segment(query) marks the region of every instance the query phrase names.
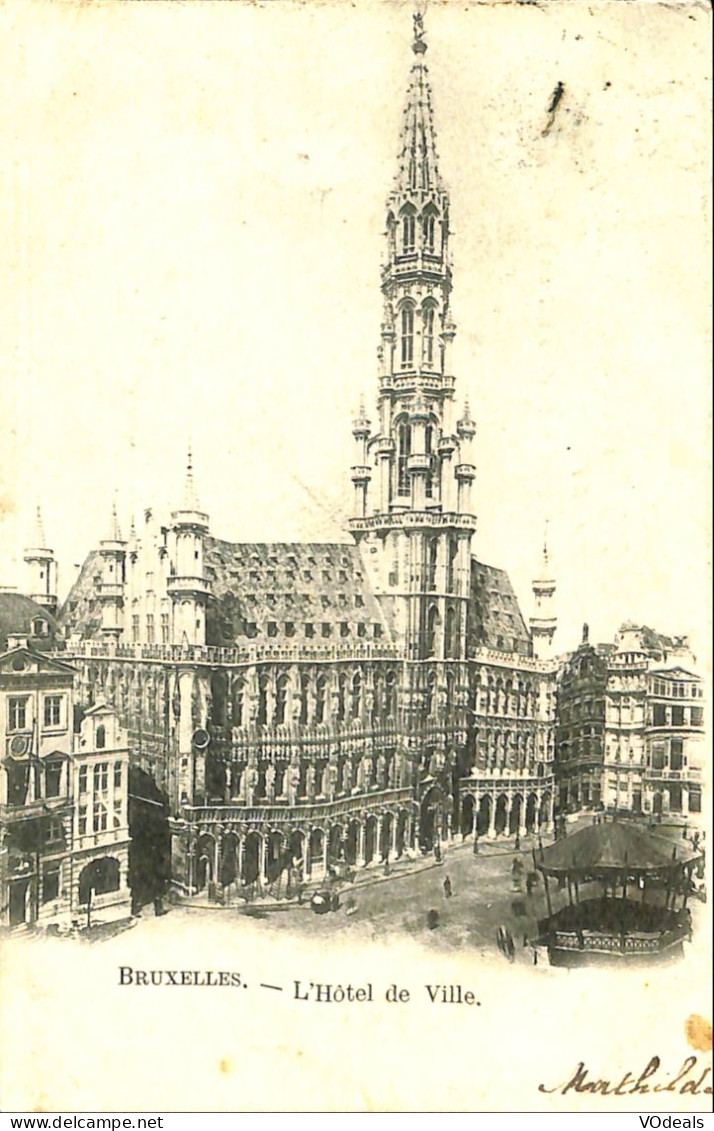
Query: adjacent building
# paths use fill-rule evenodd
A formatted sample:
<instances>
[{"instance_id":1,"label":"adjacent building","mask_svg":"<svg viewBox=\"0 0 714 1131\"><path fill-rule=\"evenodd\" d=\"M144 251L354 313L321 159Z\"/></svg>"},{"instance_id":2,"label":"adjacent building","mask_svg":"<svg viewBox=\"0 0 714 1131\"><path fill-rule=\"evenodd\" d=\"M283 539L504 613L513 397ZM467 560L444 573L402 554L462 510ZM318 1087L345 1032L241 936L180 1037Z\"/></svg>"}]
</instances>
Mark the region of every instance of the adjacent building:
<instances>
[{"instance_id":1,"label":"adjacent building","mask_svg":"<svg viewBox=\"0 0 714 1131\"><path fill-rule=\"evenodd\" d=\"M625 623L612 644L591 646L585 632L582 644L565 662L559 674L558 687L555 770L558 784L558 806L560 810L601 809L654 816L701 812L704 724L703 686L686 638L665 636L643 626Z\"/></svg>"},{"instance_id":2,"label":"adjacent building","mask_svg":"<svg viewBox=\"0 0 714 1131\"><path fill-rule=\"evenodd\" d=\"M53 625L40 606L15 594L0 594L0 617L11 646L0 655L0 925L11 928L67 922L77 917L112 918L128 914L128 748L113 711L99 705L87 712L75 711L75 672L58 651L35 649L36 642L49 644ZM23 636L25 621L31 626L45 625L36 635Z\"/></svg>"}]
</instances>

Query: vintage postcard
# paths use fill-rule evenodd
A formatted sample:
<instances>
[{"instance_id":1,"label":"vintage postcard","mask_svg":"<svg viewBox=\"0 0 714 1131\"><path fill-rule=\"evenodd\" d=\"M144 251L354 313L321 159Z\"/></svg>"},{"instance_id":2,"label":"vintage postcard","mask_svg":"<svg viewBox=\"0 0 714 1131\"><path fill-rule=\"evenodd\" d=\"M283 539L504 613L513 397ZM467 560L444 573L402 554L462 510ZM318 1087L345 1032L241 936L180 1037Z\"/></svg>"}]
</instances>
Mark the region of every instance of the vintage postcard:
<instances>
[{"instance_id":1,"label":"vintage postcard","mask_svg":"<svg viewBox=\"0 0 714 1131\"><path fill-rule=\"evenodd\" d=\"M711 810L710 481L711 7L703 2L240 2L6 1L0 5L1 365L0 461L0 1104L5 1112L674 1112L691 1127L712 1101L709 816Z\"/></svg>"}]
</instances>

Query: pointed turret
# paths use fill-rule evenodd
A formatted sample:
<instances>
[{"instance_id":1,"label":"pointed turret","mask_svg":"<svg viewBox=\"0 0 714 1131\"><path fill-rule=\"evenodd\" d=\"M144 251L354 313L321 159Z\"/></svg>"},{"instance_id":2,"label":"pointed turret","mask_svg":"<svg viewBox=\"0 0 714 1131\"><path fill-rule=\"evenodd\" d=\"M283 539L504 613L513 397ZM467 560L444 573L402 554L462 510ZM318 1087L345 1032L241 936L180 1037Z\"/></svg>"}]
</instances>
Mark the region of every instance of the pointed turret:
<instances>
[{"instance_id":1,"label":"pointed turret","mask_svg":"<svg viewBox=\"0 0 714 1131\"><path fill-rule=\"evenodd\" d=\"M362 517L366 516L367 494L371 473L367 460L367 451L370 432L370 422L366 415L364 399L361 399L359 411L353 422L353 435L355 442L355 462L352 468L352 479L355 490L355 514Z\"/></svg>"},{"instance_id":2,"label":"pointed turret","mask_svg":"<svg viewBox=\"0 0 714 1131\"><path fill-rule=\"evenodd\" d=\"M102 634L117 639L122 635L124 628L124 605L126 570L126 543L122 538L115 499L112 506L107 537L100 542L99 552L102 568L101 580L99 584L99 594L102 616Z\"/></svg>"},{"instance_id":3,"label":"pointed turret","mask_svg":"<svg viewBox=\"0 0 714 1131\"><path fill-rule=\"evenodd\" d=\"M541 561L537 577L532 581L532 588L535 604L535 614L530 620L530 625L534 656L539 659L549 659L552 654L552 646L557 626L557 619L555 615L554 600L556 584L549 558L547 539L547 521L546 523Z\"/></svg>"},{"instance_id":4,"label":"pointed turret","mask_svg":"<svg viewBox=\"0 0 714 1131\"><path fill-rule=\"evenodd\" d=\"M209 529L209 516L201 510L195 485L192 453L189 445L188 451L182 505L171 514L174 543L174 552L170 575L167 582L167 590L173 604L173 643L193 645L205 643L205 609L210 591L210 584L204 574L204 539Z\"/></svg>"},{"instance_id":5,"label":"pointed turret","mask_svg":"<svg viewBox=\"0 0 714 1131\"><path fill-rule=\"evenodd\" d=\"M28 596L54 615L57 610L57 568L53 550L48 548L40 506L37 505L30 548L25 548L23 558L26 568Z\"/></svg>"}]
</instances>

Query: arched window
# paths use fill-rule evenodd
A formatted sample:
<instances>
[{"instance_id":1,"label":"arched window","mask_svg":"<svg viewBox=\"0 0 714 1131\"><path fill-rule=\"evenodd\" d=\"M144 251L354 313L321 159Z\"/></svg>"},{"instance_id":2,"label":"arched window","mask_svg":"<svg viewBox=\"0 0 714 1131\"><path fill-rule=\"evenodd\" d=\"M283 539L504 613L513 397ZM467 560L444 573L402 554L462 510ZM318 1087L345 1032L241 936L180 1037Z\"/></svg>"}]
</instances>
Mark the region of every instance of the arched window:
<instances>
[{"instance_id":1,"label":"arched window","mask_svg":"<svg viewBox=\"0 0 714 1131\"><path fill-rule=\"evenodd\" d=\"M261 672L258 679L258 702L257 725L262 726L267 725L268 719L268 703L269 675L265 672Z\"/></svg>"},{"instance_id":2,"label":"arched window","mask_svg":"<svg viewBox=\"0 0 714 1131\"><path fill-rule=\"evenodd\" d=\"M396 702L396 673L393 671L389 671L386 676L385 711L385 717L390 717L395 714Z\"/></svg>"},{"instance_id":3,"label":"arched window","mask_svg":"<svg viewBox=\"0 0 714 1131\"><path fill-rule=\"evenodd\" d=\"M104 725L98 725L96 732L96 748L101 749L105 748L106 742L106 731Z\"/></svg>"},{"instance_id":4,"label":"arched window","mask_svg":"<svg viewBox=\"0 0 714 1131\"><path fill-rule=\"evenodd\" d=\"M327 689L327 677L324 675L320 675L316 682L315 723L323 723L325 719L326 693Z\"/></svg>"},{"instance_id":5,"label":"arched window","mask_svg":"<svg viewBox=\"0 0 714 1131\"><path fill-rule=\"evenodd\" d=\"M432 367L434 360L434 339L435 311L433 307L429 306L423 310L423 364L428 367Z\"/></svg>"},{"instance_id":6,"label":"arched window","mask_svg":"<svg viewBox=\"0 0 714 1131\"><path fill-rule=\"evenodd\" d=\"M372 721L375 722L380 718L382 705L382 678L378 673L374 678L373 700L372 707Z\"/></svg>"},{"instance_id":7,"label":"arched window","mask_svg":"<svg viewBox=\"0 0 714 1131\"><path fill-rule=\"evenodd\" d=\"M344 721L346 716L346 704L347 676L345 673L341 673L338 680L338 696L337 717L340 722Z\"/></svg>"},{"instance_id":8,"label":"arched window","mask_svg":"<svg viewBox=\"0 0 714 1131\"><path fill-rule=\"evenodd\" d=\"M432 671L428 673L426 693L426 714L429 716L433 715L436 703L436 673Z\"/></svg>"},{"instance_id":9,"label":"arched window","mask_svg":"<svg viewBox=\"0 0 714 1131\"><path fill-rule=\"evenodd\" d=\"M404 306L401 312L401 364L403 368L408 368L412 366L414 353L414 309L410 306Z\"/></svg>"},{"instance_id":10,"label":"arched window","mask_svg":"<svg viewBox=\"0 0 714 1131\"><path fill-rule=\"evenodd\" d=\"M423 220L423 233L424 249L428 254L433 254L435 249L435 234L436 218L433 213L428 213Z\"/></svg>"},{"instance_id":11,"label":"arched window","mask_svg":"<svg viewBox=\"0 0 714 1131\"><path fill-rule=\"evenodd\" d=\"M429 464L429 468L426 479L426 494L427 498L433 497L434 478L433 471L434 456L433 455L433 444L434 432L433 427L430 423L425 430L425 453L428 458Z\"/></svg>"},{"instance_id":12,"label":"arched window","mask_svg":"<svg viewBox=\"0 0 714 1131\"><path fill-rule=\"evenodd\" d=\"M431 591L436 590L436 578L438 554L438 541L437 537L433 537L429 540L428 557L427 589Z\"/></svg>"},{"instance_id":13,"label":"arched window","mask_svg":"<svg viewBox=\"0 0 714 1131\"><path fill-rule=\"evenodd\" d=\"M362 704L362 679L360 671L354 673L352 681L352 692L351 715L352 719L356 719L360 717Z\"/></svg>"},{"instance_id":14,"label":"arched window","mask_svg":"<svg viewBox=\"0 0 714 1131\"><path fill-rule=\"evenodd\" d=\"M401 496L407 496L409 492L408 460L411 450L411 427L405 420L398 425L397 479L397 493Z\"/></svg>"},{"instance_id":15,"label":"arched window","mask_svg":"<svg viewBox=\"0 0 714 1131\"><path fill-rule=\"evenodd\" d=\"M446 672L446 706L447 714L452 716L456 705L455 698L455 694L456 690L455 685L455 674L451 671Z\"/></svg>"},{"instance_id":16,"label":"arched window","mask_svg":"<svg viewBox=\"0 0 714 1131\"><path fill-rule=\"evenodd\" d=\"M308 674L301 674L300 679L300 710L299 721L301 725L307 724L309 716L309 700L310 678Z\"/></svg>"},{"instance_id":17,"label":"arched window","mask_svg":"<svg viewBox=\"0 0 714 1131\"><path fill-rule=\"evenodd\" d=\"M446 630L445 653L447 657L455 658L458 654L457 641L457 616L454 607L448 607L446 614Z\"/></svg>"},{"instance_id":18,"label":"arched window","mask_svg":"<svg viewBox=\"0 0 714 1131\"><path fill-rule=\"evenodd\" d=\"M415 250L415 237L416 227L415 216L413 212L406 212L402 218L402 250L403 254L412 254Z\"/></svg>"},{"instance_id":19,"label":"arched window","mask_svg":"<svg viewBox=\"0 0 714 1131\"><path fill-rule=\"evenodd\" d=\"M448 546L447 581L447 592L451 593L455 592L455 565L458 552L458 541L454 538L450 538Z\"/></svg>"},{"instance_id":20,"label":"arched window","mask_svg":"<svg viewBox=\"0 0 714 1131\"><path fill-rule=\"evenodd\" d=\"M243 725L244 691L244 681L241 678L234 683L232 701L232 722L234 726L239 727Z\"/></svg>"},{"instance_id":21,"label":"arched window","mask_svg":"<svg viewBox=\"0 0 714 1131\"><path fill-rule=\"evenodd\" d=\"M439 615L437 605L431 605L428 612L427 635L427 654L433 657L436 653L436 639L439 622Z\"/></svg>"},{"instance_id":22,"label":"arched window","mask_svg":"<svg viewBox=\"0 0 714 1131\"><path fill-rule=\"evenodd\" d=\"M276 690L276 702L275 721L277 725L283 725L285 721L287 700L288 678L287 674L283 674L277 679Z\"/></svg>"}]
</instances>

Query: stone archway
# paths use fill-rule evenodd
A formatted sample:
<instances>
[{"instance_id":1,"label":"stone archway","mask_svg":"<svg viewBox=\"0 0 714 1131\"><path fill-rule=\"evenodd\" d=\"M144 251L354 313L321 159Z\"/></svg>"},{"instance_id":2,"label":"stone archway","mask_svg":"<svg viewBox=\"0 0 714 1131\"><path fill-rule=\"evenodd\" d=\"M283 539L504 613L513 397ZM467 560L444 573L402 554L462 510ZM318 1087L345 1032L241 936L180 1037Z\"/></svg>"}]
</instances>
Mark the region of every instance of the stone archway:
<instances>
[{"instance_id":1,"label":"stone archway","mask_svg":"<svg viewBox=\"0 0 714 1131\"><path fill-rule=\"evenodd\" d=\"M521 817L523 806L523 798L521 794L515 794L512 799L510 809L508 824L509 834L514 836L518 834L521 822Z\"/></svg>"},{"instance_id":2,"label":"stone archway","mask_svg":"<svg viewBox=\"0 0 714 1131\"><path fill-rule=\"evenodd\" d=\"M227 833L221 841L218 880L221 886L225 888L234 883L238 876L238 836L234 833Z\"/></svg>"},{"instance_id":3,"label":"stone archway","mask_svg":"<svg viewBox=\"0 0 714 1131\"><path fill-rule=\"evenodd\" d=\"M437 843L441 841L445 807L445 798L440 786L434 785L427 792L421 802L419 812L419 844L422 851L427 852L431 851Z\"/></svg>"},{"instance_id":4,"label":"stone archway","mask_svg":"<svg viewBox=\"0 0 714 1131\"><path fill-rule=\"evenodd\" d=\"M357 862L359 845L360 827L358 820L353 820L349 822L344 842L344 855L346 862L354 866Z\"/></svg>"},{"instance_id":5,"label":"stone archway","mask_svg":"<svg viewBox=\"0 0 714 1131\"><path fill-rule=\"evenodd\" d=\"M548 826L551 820L551 796L549 792L545 792L542 797L539 808L539 828L543 829Z\"/></svg>"},{"instance_id":6,"label":"stone archway","mask_svg":"<svg viewBox=\"0 0 714 1131\"><path fill-rule=\"evenodd\" d=\"M275 882L281 874L285 865L283 845L283 834L278 830L273 829L268 835L266 850L266 874L269 882Z\"/></svg>"},{"instance_id":7,"label":"stone archway","mask_svg":"<svg viewBox=\"0 0 714 1131\"><path fill-rule=\"evenodd\" d=\"M322 829L318 828L313 828L310 833L308 843L307 869L310 873L316 868L320 868L323 862L324 840L324 833Z\"/></svg>"},{"instance_id":8,"label":"stone archway","mask_svg":"<svg viewBox=\"0 0 714 1131\"><path fill-rule=\"evenodd\" d=\"M305 834L296 828L290 835L289 844L289 851L293 866L303 862L305 857Z\"/></svg>"},{"instance_id":9,"label":"stone archway","mask_svg":"<svg viewBox=\"0 0 714 1131\"><path fill-rule=\"evenodd\" d=\"M262 837L258 832L252 831L247 834L244 844L242 879L245 884L255 884L260 878L260 857L262 842Z\"/></svg>"},{"instance_id":10,"label":"stone archway","mask_svg":"<svg viewBox=\"0 0 714 1131\"><path fill-rule=\"evenodd\" d=\"M500 835L507 831L508 823L508 799L505 794L501 794L497 799L495 812L494 825L496 835Z\"/></svg>"},{"instance_id":11,"label":"stone archway","mask_svg":"<svg viewBox=\"0 0 714 1131\"><path fill-rule=\"evenodd\" d=\"M474 830L476 805L474 796L470 794L466 794L463 798L461 808L461 832L464 837L470 835Z\"/></svg>"},{"instance_id":12,"label":"stone archway","mask_svg":"<svg viewBox=\"0 0 714 1131\"><path fill-rule=\"evenodd\" d=\"M365 866L374 860L377 849L377 820L375 816L370 815L365 822L364 845L364 860Z\"/></svg>"},{"instance_id":13,"label":"stone archway","mask_svg":"<svg viewBox=\"0 0 714 1131\"><path fill-rule=\"evenodd\" d=\"M196 845L195 854L194 887L197 892L204 890L213 879L215 852L215 842L213 836L209 834L204 834L199 837Z\"/></svg>"},{"instance_id":14,"label":"stone archway","mask_svg":"<svg viewBox=\"0 0 714 1131\"><path fill-rule=\"evenodd\" d=\"M409 822L409 813L401 809L397 818L396 841L396 857L399 858L405 850L408 832Z\"/></svg>"},{"instance_id":15,"label":"stone archway","mask_svg":"<svg viewBox=\"0 0 714 1131\"><path fill-rule=\"evenodd\" d=\"M380 860L385 861L389 859L391 852L392 840L394 825L394 818L392 813L386 813L383 819L378 850Z\"/></svg>"},{"instance_id":16,"label":"stone archway","mask_svg":"<svg viewBox=\"0 0 714 1131\"><path fill-rule=\"evenodd\" d=\"M492 803L490 796L485 794L481 797L476 816L476 829L478 836L487 836L491 825Z\"/></svg>"},{"instance_id":17,"label":"stone archway","mask_svg":"<svg viewBox=\"0 0 714 1131\"><path fill-rule=\"evenodd\" d=\"M537 797L535 793L530 793L527 798L525 820L525 825L527 833L534 833L536 826L537 802Z\"/></svg>"},{"instance_id":18,"label":"stone archway","mask_svg":"<svg viewBox=\"0 0 714 1131\"><path fill-rule=\"evenodd\" d=\"M333 863L339 861L342 855L342 828L338 825L332 825L329 831L328 844L328 862Z\"/></svg>"}]
</instances>

